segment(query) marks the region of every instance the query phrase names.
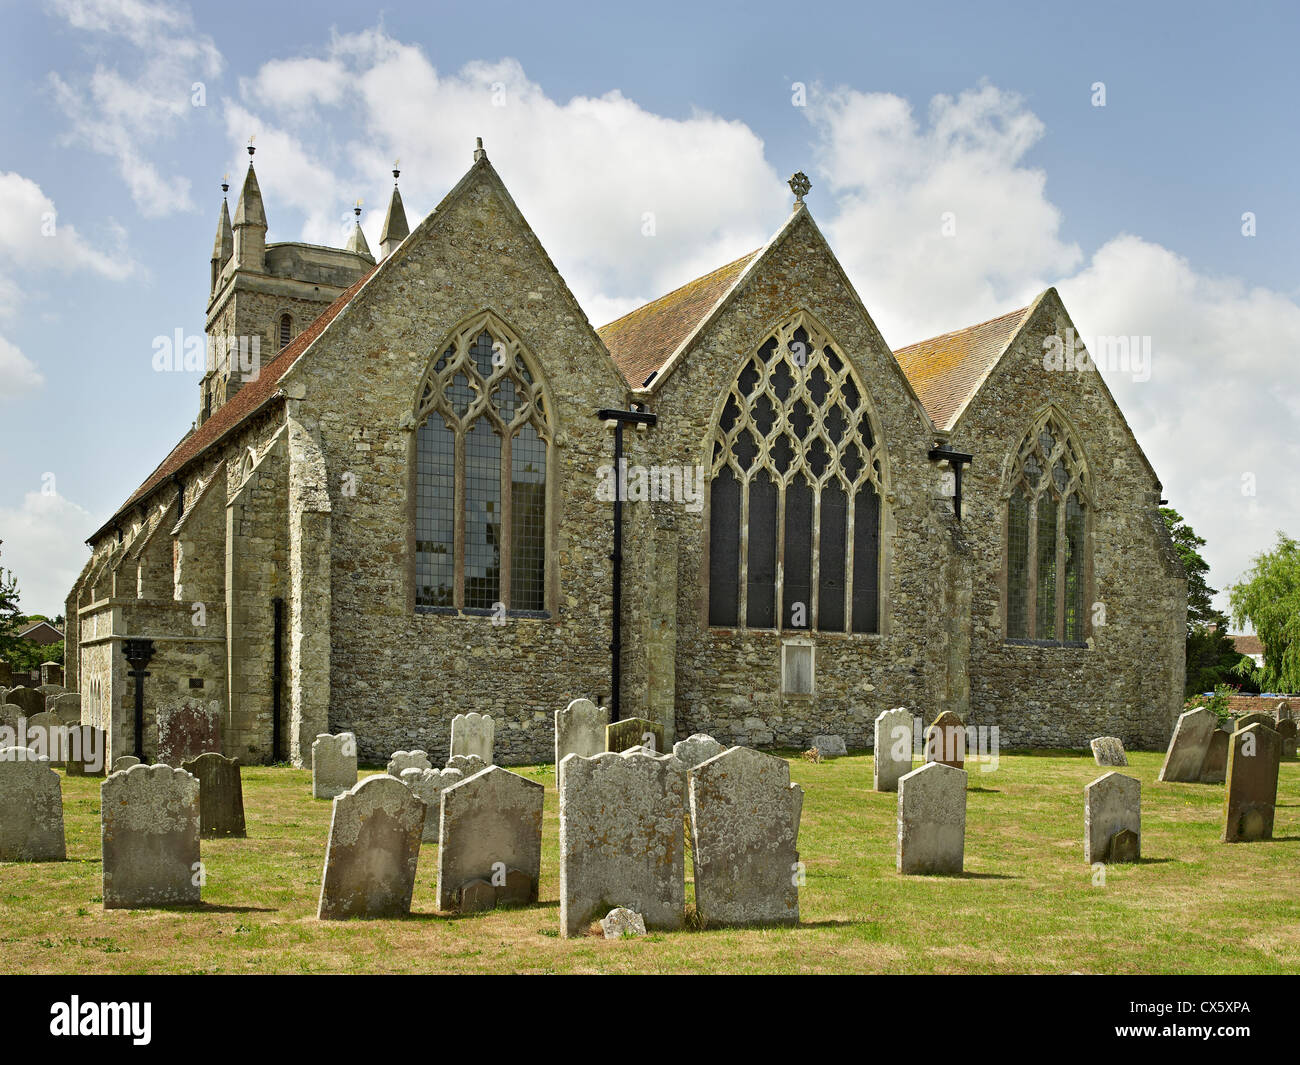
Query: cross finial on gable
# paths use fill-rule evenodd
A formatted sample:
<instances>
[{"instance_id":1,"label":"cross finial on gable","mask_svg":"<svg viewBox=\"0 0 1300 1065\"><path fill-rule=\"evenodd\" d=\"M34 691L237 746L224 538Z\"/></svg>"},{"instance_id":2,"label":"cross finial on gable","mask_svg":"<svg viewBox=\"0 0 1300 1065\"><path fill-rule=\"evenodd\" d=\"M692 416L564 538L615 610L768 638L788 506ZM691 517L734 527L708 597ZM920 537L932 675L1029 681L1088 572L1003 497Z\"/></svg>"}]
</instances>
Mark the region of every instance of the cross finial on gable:
<instances>
[{"instance_id":1,"label":"cross finial on gable","mask_svg":"<svg viewBox=\"0 0 1300 1065\"><path fill-rule=\"evenodd\" d=\"M795 201L796 205L801 204L811 187L811 183L807 176L801 171L792 175L788 182L789 186L796 197Z\"/></svg>"}]
</instances>

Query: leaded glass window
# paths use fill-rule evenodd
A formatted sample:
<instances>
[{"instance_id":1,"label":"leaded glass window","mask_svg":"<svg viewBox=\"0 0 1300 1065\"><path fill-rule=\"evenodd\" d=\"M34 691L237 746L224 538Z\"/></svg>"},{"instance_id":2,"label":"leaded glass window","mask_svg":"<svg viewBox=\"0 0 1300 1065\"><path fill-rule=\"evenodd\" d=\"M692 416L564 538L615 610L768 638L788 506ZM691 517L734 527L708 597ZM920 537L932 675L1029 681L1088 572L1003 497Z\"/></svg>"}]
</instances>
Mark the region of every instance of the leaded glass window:
<instances>
[{"instance_id":1,"label":"leaded glass window","mask_svg":"<svg viewBox=\"0 0 1300 1065\"><path fill-rule=\"evenodd\" d=\"M519 343L496 318L487 314L456 334L425 376L416 412L415 567L417 609L538 612L546 610L547 477L551 439L543 388L530 369Z\"/></svg>"},{"instance_id":2,"label":"leaded glass window","mask_svg":"<svg viewBox=\"0 0 1300 1065\"><path fill-rule=\"evenodd\" d=\"M864 392L847 361L813 323L799 313L778 328L745 363L726 398L711 438L709 623L714 626L796 630L875 632L879 631L879 573L883 451L873 430Z\"/></svg>"},{"instance_id":3,"label":"leaded glass window","mask_svg":"<svg viewBox=\"0 0 1300 1065\"><path fill-rule=\"evenodd\" d=\"M1007 504L1006 588L1005 595L1006 639L1077 645L1086 641L1087 532L1090 483L1086 464L1058 412L1050 411L1040 418L1018 448Z\"/></svg>"}]
</instances>

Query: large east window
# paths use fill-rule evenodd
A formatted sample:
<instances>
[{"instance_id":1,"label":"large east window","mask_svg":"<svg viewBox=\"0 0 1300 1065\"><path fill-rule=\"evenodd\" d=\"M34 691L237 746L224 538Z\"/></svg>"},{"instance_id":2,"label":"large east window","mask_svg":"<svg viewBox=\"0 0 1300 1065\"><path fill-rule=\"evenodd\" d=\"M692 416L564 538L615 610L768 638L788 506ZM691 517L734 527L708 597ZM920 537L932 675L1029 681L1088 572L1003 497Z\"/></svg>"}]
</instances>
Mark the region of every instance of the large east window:
<instances>
[{"instance_id":1,"label":"large east window","mask_svg":"<svg viewBox=\"0 0 1300 1065\"><path fill-rule=\"evenodd\" d=\"M546 610L547 473L551 437L542 385L530 369L520 344L494 316L484 315L452 338L425 377L416 411L415 502L415 604L418 610L499 613L540 612Z\"/></svg>"},{"instance_id":2,"label":"large east window","mask_svg":"<svg viewBox=\"0 0 1300 1065\"><path fill-rule=\"evenodd\" d=\"M1051 411L1039 418L1018 449L1006 506L1007 536L1005 608L1007 639L1050 644L1077 645L1085 642L1088 626L1087 610L1089 489L1087 468L1059 413Z\"/></svg>"},{"instance_id":3,"label":"large east window","mask_svg":"<svg viewBox=\"0 0 1300 1065\"><path fill-rule=\"evenodd\" d=\"M884 456L871 425L865 394L846 359L809 319L798 313L776 330L745 363L728 394L711 437L709 560L709 624L717 627L873 633L879 631L881 506Z\"/></svg>"}]
</instances>

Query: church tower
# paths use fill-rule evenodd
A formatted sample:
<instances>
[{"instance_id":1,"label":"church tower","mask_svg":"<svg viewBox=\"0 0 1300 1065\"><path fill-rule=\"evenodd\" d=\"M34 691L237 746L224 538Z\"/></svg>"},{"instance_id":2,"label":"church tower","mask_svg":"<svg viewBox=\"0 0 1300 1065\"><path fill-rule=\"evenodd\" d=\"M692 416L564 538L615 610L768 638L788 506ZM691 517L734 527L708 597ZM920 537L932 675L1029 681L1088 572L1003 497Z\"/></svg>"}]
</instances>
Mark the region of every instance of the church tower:
<instances>
[{"instance_id":1,"label":"church tower","mask_svg":"<svg viewBox=\"0 0 1300 1065\"><path fill-rule=\"evenodd\" d=\"M211 262L211 284L206 316L207 362L201 385L199 425L213 415L271 360L341 294L376 264L359 224L360 206L355 209L357 220L343 249L298 242L267 242L268 226L264 203L253 162L254 146L248 146L250 160L232 222L224 196L229 186L223 183L223 200ZM405 234L404 213L401 224Z\"/></svg>"}]
</instances>

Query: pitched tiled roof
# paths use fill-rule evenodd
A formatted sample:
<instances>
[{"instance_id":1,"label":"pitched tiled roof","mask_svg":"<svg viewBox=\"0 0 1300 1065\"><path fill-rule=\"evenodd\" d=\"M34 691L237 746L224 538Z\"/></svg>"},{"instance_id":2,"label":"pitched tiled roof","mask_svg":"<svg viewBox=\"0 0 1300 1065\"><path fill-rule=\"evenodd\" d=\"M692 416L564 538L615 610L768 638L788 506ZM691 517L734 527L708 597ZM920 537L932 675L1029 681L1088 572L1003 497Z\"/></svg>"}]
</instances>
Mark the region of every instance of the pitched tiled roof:
<instances>
[{"instance_id":1,"label":"pitched tiled roof","mask_svg":"<svg viewBox=\"0 0 1300 1065\"><path fill-rule=\"evenodd\" d=\"M1234 646L1234 650L1239 654L1248 655L1262 655L1265 650L1259 635L1242 635L1230 634L1229 637Z\"/></svg>"},{"instance_id":2,"label":"pitched tiled roof","mask_svg":"<svg viewBox=\"0 0 1300 1065\"><path fill-rule=\"evenodd\" d=\"M978 387L1017 331L1031 308L1025 307L964 329L934 337L896 350L894 354L937 428L944 430L951 429L956 416Z\"/></svg>"},{"instance_id":3,"label":"pitched tiled roof","mask_svg":"<svg viewBox=\"0 0 1300 1065\"><path fill-rule=\"evenodd\" d=\"M754 251L643 306L597 330L618 367L632 388L641 388L652 373L659 371L674 352L726 294L758 252Z\"/></svg>"},{"instance_id":4,"label":"pitched tiled roof","mask_svg":"<svg viewBox=\"0 0 1300 1065\"><path fill-rule=\"evenodd\" d=\"M261 368L256 380L248 382L197 429L187 434L136 491L94 535L92 540L110 527L114 520L146 497L149 493L240 425L275 395L279 381L300 356L352 299L378 267L371 268L346 290L296 337Z\"/></svg>"}]
</instances>

